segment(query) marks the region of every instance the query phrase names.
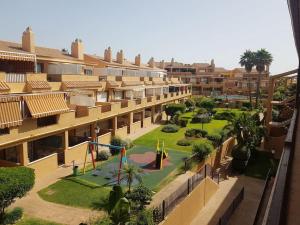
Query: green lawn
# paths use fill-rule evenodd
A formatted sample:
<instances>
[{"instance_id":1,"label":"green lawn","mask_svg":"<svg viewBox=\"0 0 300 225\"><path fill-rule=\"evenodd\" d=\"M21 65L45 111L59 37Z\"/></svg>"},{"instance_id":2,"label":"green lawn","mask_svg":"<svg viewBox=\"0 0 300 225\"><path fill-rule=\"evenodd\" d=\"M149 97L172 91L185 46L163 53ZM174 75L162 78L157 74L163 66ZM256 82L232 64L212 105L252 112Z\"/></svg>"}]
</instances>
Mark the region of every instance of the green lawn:
<instances>
[{"instance_id":1,"label":"green lawn","mask_svg":"<svg viewBox=\"0 0 300 225\"><path fill-rule=\"evenodd\" d=\"M157 140L164 141L166 149L169 149L185 151L190 151L192 150L192 146L180 146L176 144L178 140L182 139L186 136L184 134L187 129L192 128L198 128L202 129L202 125L199 123L191 123L189 122L186 128L180 128L179 132L173 133L166 133L161 131L161 130L163 126L161 126L150 132L135 140L134 144L138 145L149 146L156 146ZM219 133L225 125L227 125L228 121L224 120L216 120L212 119L211 122L203 125L203 129L207 131L209 135L210 134ZM191 119L193 114L193 112L186 112L188 113L184 113L181 117Z\"/></svg>"},{"instance_id":2,"label":"green lawn","mask_svg":"<svg viewBox=\"0 0 300 225\"><path fill-rule=\"evenodd\" d=\"M24 218L17 222L15 225L63 225L61 224L60 224L53 222L48 221L39 219L38 218L34 218L26 216L24 216Z\"/></svg>"}]
</instances>

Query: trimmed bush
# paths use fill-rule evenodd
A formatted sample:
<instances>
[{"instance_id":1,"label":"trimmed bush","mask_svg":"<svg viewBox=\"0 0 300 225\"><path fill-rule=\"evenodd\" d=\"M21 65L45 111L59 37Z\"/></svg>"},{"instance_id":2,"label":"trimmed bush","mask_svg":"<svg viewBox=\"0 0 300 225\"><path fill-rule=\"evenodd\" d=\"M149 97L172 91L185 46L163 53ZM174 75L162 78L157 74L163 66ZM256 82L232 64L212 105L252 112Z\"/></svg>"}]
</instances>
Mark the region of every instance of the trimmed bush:
<instances>
[{"instance_id":1,"label":"trimmed bush","mask_svg":"<svg viewBox=\"0 0 300 225\"><path fill-rule=\"evenodd\" d=\"M215 106L215 103L213 99L207 98L203 98L198 106L206 109L209 111L212 111Z\"/></svg>"},{"instance_id":2,"label":"trimmed bush","mask_svg":"<svg viewBox=\"0 0 300 225\"><path fill-rule=\"evenodd\" d=\"M193 99L187 99L184 104L185 104L186 107L188 111L192 111L194 109L195 103Z\"/></svg>"},{"instance_id":3,"label":"trimmed bush","mask_svg":"<svg viewBox=\"0 0 300 225\"><path fill-rule=\"evenodd\" d=\"M198 129L187 129L185 133L185 136L188 137L195 137L199 138L204 137L207 135L207 131L206 130Z\"/></svg>"},{"instance_id":4,"label":"trimmed bush","mask_svg":"<svg viewBox=\"0 0 300 225\"><path fill-rule=\"evenodd\" d=\"M250 110L246 107L243 107L243 106L239 109L242 111L247 111Z\"/></svg>"},{"instance_id":5,"label":"trimmed bush","mask_svg":"<svg viewBox=\"0 0 300 225\"><path fill-rule=\"evenodd\" d=\"M216 147L217 147L221 144L222 140L222 136L219 134L209 134L211 135L207 135L206 138L211 141L212 141L212 142L215 148Z\"/></svg>"},{"instance_id":6,"label":"trimmed bush","mask_svg":"<svg viewBox=\"0 0 300 225\"><path fill-rule=\"evenodd\" d=\"M209 123L211 121L211 117L209 115L205 116L202 116L205 114L198 114L193 117L191 122L194 123Z\"/></svg>"},{"instance_id":7,"label":"trimmed bush","mask_svg":"<svg viewBox=\"0 0 300 225\"><path fill-rule=\"evenodd\" d=\"M244 107L248 109L251 109L252 107L252 106L250 102L243 102L242 105L242 107Z\"/></svg>"},{"instance_id":8,"label":"trimmed bush","mask_svg":"<svg viewBox=\"0 0 300 225\"><path fill-rule=\"evenodd\" d=\"M191 145L191 141L186 139L182 139L177 141L177 145L182 146L190 146Z\"/></svg>"},{"instance_id":9,"label":"trimmed bush","mask_svg":"<svg viewBox=\"0 0 300 225\"><path fill-rule=\"evenodd\" d=\"M110 151L104 150L100 150L98 154L98 159L96 160L102 160L100 161L108 160L111 155Z\"/></svg>"},{"instance_id":10,"label":"trimmed bush","mask_svg":"<svg viewBox=\"0 0 300 225\"><path fill-rule=\"evenodd\" d=\"M217 120L230 120L236 116L237 115L233 112L229 110L224 111L220 112L219 112L214 115L214 119Z\"/></svg>"},{"instance_id":11,"label":"trimmed bush","mask_svg":"<svg viewBox=\"0 0 300 225\"><path fill-rule=\"evenodd\" d=\"M169 124L167 125L166 125L160 130L163 132L170 133L174 133L178 132L179 128L177 125Z\"/></svg>"},{"instance_id":12,"label":"trimmed bush","mask_svg":"<svg viewBox=\"0 0 300 225\"><path fill-rule=\"evenodd\" d=\"M178 124L176 124L182 127L186 127L188 123L188 119L184 118L180 118L178 121Z\"/></svg>"},{"instance_id":13,"label":"trimmed bush","mask_svg":"<svg viewBox=\"0 0 300 225\"><path fill-rule=\"evenodd\" d=\"M131 148L132 146L133 148L133 144L131 140L130 139L126 139L124 140L117 136L113 136L115 137L112 137L110 144L115 146L124 147L127 149ZM110 148L110 151L112 155L114 155L120 152L119 151L118 149Z\"/></svg>"},{"instance_id":14,"label":"trimmed bush","mask_svg":"<svg viewBox=\"0 0 300 225\"><path fill-rule=\"evenodd\" d=\"M169 116L173 117L176 113L181 112L179 113L184 113L186 109L186 108L185 104L177 104L174 103L166 105L165 109L165 113Z\"/></svg>"},{"instance_id":15,"label":"trimmed bush","mask_svg":"<svg viewBox=\"0 0 300 225\"><path fill-rule=\"evenodd\" d=\"M193 145L193 146L192 150L194 154L196 154L199 160L202 160L208 157L212 152L214 148L212 144L209 140L201 140L201 141Z\"/></svg>"},{"instance_id":16,"label":"trimmed bush","mask_svg":"<svg viewBox=\"0 0 300 225\"><path fill-rule=\"evenodd\" d=\"M15 208L11 211L5 214L4 218L3 223L0 223L4 225L14 224L19 220L22 218L23 214L23 209L19 207L17 207Z\"/></svg>"}]
</instances>

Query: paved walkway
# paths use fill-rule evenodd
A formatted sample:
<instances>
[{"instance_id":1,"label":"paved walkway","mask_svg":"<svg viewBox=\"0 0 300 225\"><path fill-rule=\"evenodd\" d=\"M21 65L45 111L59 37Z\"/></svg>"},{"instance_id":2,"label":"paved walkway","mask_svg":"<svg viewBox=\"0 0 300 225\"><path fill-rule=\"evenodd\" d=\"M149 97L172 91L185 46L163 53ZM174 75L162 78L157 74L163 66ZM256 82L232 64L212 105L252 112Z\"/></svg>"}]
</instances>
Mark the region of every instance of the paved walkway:
<instances>
[{"instance_id":1,"label":"paved walkway","mask_svg":"<svg viewBox=\"0 0 300 225\"><path fill-rule=\"evenodd\" d=\"M17 200L11 207L22 207L27 215L40 218L51 221L63 224L73 225L77 225L83 222L88 220L93 217L99 217L103 215L103 212L80 208L77 208L49 202L45 201L39 197L40 196L36 193L40 190L47 187L52 184L56 182L62 178L71 174L72 172L72 166L66 167L60 167L50 175L45 178L36 181L34 188L30 192L26 197ZM141 129L139 132L128 136L132 140L133 140L139 137L160 126L159 124L154 124L146 128Z\"/></svg>"},{"instance_id":2,"label":"paved walkway","mask_svg":"<svg viewBox=\"0 0 300 225\"><path fill-rule=\"evenodd\" d=\"M239 176L237 177L229 177L229 179L220 182L218 191L216 193L210 200L204 208L200 211L191 224L192 225L214 225L218 224L218 221L230 204L234 198L244 185L245 189L245 197L229 221L228 225L236 225L240 224L245 225L252 225L255 217L256 212L262 192L264 181L262 180L244 176Z\"/></svg>"}]
</instances>

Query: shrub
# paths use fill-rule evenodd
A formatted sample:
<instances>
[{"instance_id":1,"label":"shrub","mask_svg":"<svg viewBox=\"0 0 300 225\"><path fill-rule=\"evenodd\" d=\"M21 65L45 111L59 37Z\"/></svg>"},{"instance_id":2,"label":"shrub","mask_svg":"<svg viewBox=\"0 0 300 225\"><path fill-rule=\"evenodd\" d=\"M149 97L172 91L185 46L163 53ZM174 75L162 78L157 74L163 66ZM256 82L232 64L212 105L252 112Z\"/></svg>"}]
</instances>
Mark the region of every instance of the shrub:
<instances>
[{"instance_id":1,"label":"shrub","mask_svg":"<svg viewBox=\"0 0 300 225\"><path fill-rule=\"evenodd\" d=\"M209 123L211 121L211 117L207 114L206 116L202 116L206 114L198 114L193 117L191 122L194 123Z\"/></svg>"},{"instance_id":2,"label":"shrub","mask_svg":"<svg viewBox=\"0 0 300 225\"><path fill-rule=\"evenodd\" d=\"M242 111L247 111L250 110L246 107L243 107L243 106L239 109Z\"/></svg>"},{"instance_id":3,"label":"shrub","mask_svg":"<svg viewBox=\"0 0 300 225\"><path fill-rule=\"evenodd\" d=\"M140 184L140 185L133 189L133 191L126 193L126 198L133 202L136 208L140 210L145 208L146 205L149 205L152 199L153 194L151 190L149 188L142 184Z\"/></svg>"},{"instance_id":4,"label":"shrub","mask_svg":"<svg viewBox=\"0 0 300 225\"><path fill-rule=\"evenodd\" d=\"M243 102L242 105L242 107L244 107L248 109L251 109L252 108L252 104L249 102Z\"/></svg>"},{"instance_id":5,"label":"shrub","mask_svg":"<svg viewBox=\"0 0 300 225\"><path fill-rule=\"evenodd\" d=\"M177 125L181 126L182 127L186 127L188 123L188 119L184 118L180 118L182 119L179 119Z\"/></svg>"},{"instance_id":6,"label":"shrub","mask_svg":"<svg viewBox=\"0 0 300 225\"><path fill-rule=\"evenodd\" d=\"M240 147L240 146L236 145L238 146L235 146L232 150L232 157L238 160L242 160L246 161L250 159L251 154L250 150L245 146Z\"/></svg>"},{"instance_id":7,"label":"shrub","mask_svg":"<svg viewBox=\"0 0 300 225\"><path fill-rule=\"evenodd\" d=\"M130 139L123 140L119 137L117 136L113 136L115 137L112 137L110 144L115 146L124 147L127 149L131 148L133 145ZM119 151L119 150L114 148L110 148L111 154L114 155L118 153Z\"/></svg>"},{"instance_id":8,"label":"shrub","mask_svg":"<svg viewBox=\"0 0 300 225\"><path fill-rule=\"evenodd\" d=\"M192 111L194 109L195 103L193 99L187 99L184 104L185 104L186 108L190 111Z\"/></svg>"},{"instance_id":9,"label":"shrub","mask_svg":"<svg viewBox=\"0 0 300 225\"><path fill-rule=\"evenodd\" d=\"M207 140L202 140L202 141L195 144L193 146L192 150L194 154L196 154L199 160L202 160L206 158L210 155L214 148L211 142Z\"/></svg>"},{"instance_id":10,"label":"shrub","mask_svg":"<svg viewBox=\"0 0 300 225\"><path fill-rule=\"evenodd\" d=\"M239 172L243 172L247 166L248 162L248 160L244 161L246 160L239 160L234 158L232 161L232 165L233 169Z\"/></svg>"},{"instance_id":11,"label":"shrub","mask_svg":"<svg viewBox=\"0 0 300 225\"><path fill-rule=\"evenodd\" d=\"M212 111L215 106L215 103L213 99L208 98L204 98L199 102L201 103L197 106L207 109L208 111Z\"/></svg>"},{"instance_id":12,"label":"shrub","mask_svg":"<svg viewBox=\"0 0 300 225\"><path fill-rule=\"evenodd\" d=\"M177 112L184 113L186 109L186 108L185 104L177 104L174 103L166 105L165 110L166 114L169 116L173 117Z\"/></svg>"},{"instance_id":13,"label":"shrub","mask_svg":"<svg viewBox=\"0 0 300 225\"><path fill-rule=\"evenodd\" d=\"M177 141L177 145L182 146L190 146L191 145L191 141L186 139L182 139Z\"/></svg>"},{"instance_id":14,"label":"shrub","mask_svg":"<svg viewBox=\"0 0 300 225\"><path fill-rule=\"evenodd\" d=\"M204 108L200 108L197 112L197 114L205 114L209 112Z\"/></svg>"},{"instance_id":15,"label":"shrub","mask_svg":"<svg viewBox=\"0 0 300 225\"><path fill-rule=\"evenodd\" d=\"M104 150L105 149L99 151L97 160L108 160L111 155L110 151Z\"/></svg>"},{"instance_id":16,"label":"shrub","mask_svg":"<svg viewBox=\"0 0 300 225\"><path fill-rule=\"evenodd\" d=\"M142 211L138 213L136 220L136 225L153 225L155 224L153 220L153 214L152 210L142 210Z\"/></svg>"},{"instance_id":17,"label":"shrub","mask_svg":"<svg viewBox=\"0 0 300 225\"><path fill-rule=\"evenodd\" d=\"M205 137L207 135L207 131L206 130L198 129L187 129L185 133L185 136L188 137L198 137L196 138Z\"/></svg>"},{"instance_id":18,"label":"shrub","mask_svg":"<svg viewBox=\"0 0 300 225\"><path fill-rule=\"evenodd\" d=\"M236 114L233 112L229 110L224 111L220 112L219 112L214 115L214 119L217 120L230 120L235 117Z\"/></svg>"},{"instance_id":19,"label":"shrub","mask_svg":"<svg viewBox=\"0 0 300 225\"><path fill-rule=\"evenodd\" d=\"M11 224L15 224L15 222L21 219L23 214L23 209L18 207L15 208L11 211L5 214L3 221L3 223L1 224L6 225Z\"/></svg>"},{"instance_id":20,"label":"shrub","mask_svg":"<svg viewBox=\"0 0 300 225\"><path fill-rule=\"evenodd\" d=\"M35 177L34 170L30 168L24 167L13 167L11 168L0 168L0 184L1 182L0 189L0 224L2 224L5 217L4 210L14 202L16 198L21 198L26 195L27 192L33 188ZM14 212L12 217L14 217L21 211L17 209L16 212Z\"/></svg>"},{"instance_id":21,"label":"shrub","mask_svg":"<svg viewBox=\"0 0 300 225\"><path fill-rule=\"evenodd\" d=\"M160 130L163 132L169 133L173 133L178 132L179 128L177 125L169 124L167 125L166 125Z\"/></svg>"},{"instance_id":22,"label":"shrub","mask_svg":"<svg viewBox=\"0 0 300 225\"><path fill-rule=\"evenodd\" d=\"M222 141L222 136L219 134L209 134L211 135L207 135L206 138L211 141L212 141L213 145L216 147L220 145Z\"/></svg>"}]
</instances>

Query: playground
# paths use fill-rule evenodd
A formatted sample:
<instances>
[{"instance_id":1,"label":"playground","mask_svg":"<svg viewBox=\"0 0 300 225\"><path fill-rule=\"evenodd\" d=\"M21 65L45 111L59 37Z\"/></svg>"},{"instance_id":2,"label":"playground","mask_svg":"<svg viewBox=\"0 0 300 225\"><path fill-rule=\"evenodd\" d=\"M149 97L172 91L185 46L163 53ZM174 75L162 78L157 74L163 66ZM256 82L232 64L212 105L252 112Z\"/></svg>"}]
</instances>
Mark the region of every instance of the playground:
<instances>
[{"instance_id":1,"label":"playground","mask_svg":"<svg viewBox=\"0 0 300 225\"><path fill-rule=\"evenodd\" d=\"M121 159L121 154L117 154L110 159L97 165L96 165L95 169L92 169L80 174L72 179L85 184L89 184L97 186L111 186L118 183L118 176L120 164L120 159L123 168L126 163L129 164L134 165L137 167L142 178L143 183L148 187L152 189L156 187L159 183L178 167L183 164L183 159L189 155L188 153L184 152L171 150L162 155L160 151L157 151L158 146L151 147L139 146L134 146L134 147L126 151L126 155ZM121 168L120 179L120 185L127 185L126 180L122 180L122 170ZM139 183L136 179L133 182L133 186ZM163 147L159 147L160 150Z\"/></svg>"}]
</instances>

